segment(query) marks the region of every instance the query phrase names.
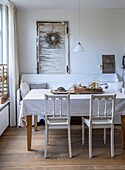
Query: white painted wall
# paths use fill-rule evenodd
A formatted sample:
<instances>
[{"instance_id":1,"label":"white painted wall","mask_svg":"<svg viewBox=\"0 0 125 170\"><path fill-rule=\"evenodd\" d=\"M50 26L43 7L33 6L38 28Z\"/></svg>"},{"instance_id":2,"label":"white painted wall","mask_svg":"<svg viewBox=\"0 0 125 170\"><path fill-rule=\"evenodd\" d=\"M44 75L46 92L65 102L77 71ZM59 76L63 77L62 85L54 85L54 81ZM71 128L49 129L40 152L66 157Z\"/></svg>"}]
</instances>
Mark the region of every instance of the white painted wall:
<instances>
[{"instance_id":1,"label":"white painted wall","mask_svg":"<svg viewBox=\"0 0 125 170\"><path fill-rule=\"evenodd\" d=\"M32 10L34 9L26 11L18 11L18 25L19 47L19 58L20 74L25 73L36 73L36 21L60 21L62 20L69 21L70 31L70 47L71 53L70 57L71 67L71 73L100 73L99 65L101 64L102 60L102 54L115 54L116 60L116 71L121 77L122 73L121 65L122 61L122 57L125 53L125 9L82 9L80 15L80 41L84 46L86 50L85 52L73 53L73 49L78 41L78 31L77 10L62 10L64 9L58 10L59 9L53 10Z\"/></svg>"}]
</instances>

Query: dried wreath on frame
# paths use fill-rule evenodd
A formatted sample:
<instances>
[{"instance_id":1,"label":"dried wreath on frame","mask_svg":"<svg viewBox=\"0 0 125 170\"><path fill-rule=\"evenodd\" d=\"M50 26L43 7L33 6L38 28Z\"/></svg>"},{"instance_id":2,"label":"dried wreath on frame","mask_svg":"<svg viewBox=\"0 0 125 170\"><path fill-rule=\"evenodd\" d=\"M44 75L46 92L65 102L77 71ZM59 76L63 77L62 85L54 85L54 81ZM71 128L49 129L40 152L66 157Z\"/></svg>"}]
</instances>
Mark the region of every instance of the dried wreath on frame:
<instances>
[{"instance_id":1,"label":"dried wreath on frame","mask_svg":"<svg viewBox=\"0 0 125 170\"><path fill-rule=\"evenodd\" d=\"M50 46L58 46L59 45L61 41L61 37L59 33L60 32L49 32L51 33L47 33L45 37L46 44L47 42L49 45Z\"/></svg>"},{"instance_id":2,"label":"dried wreath on frame","mask_svg":"<svg viewBox=\"0 0 125 170\"><path fill-rule=\"evenodd\" d=\"M59 74L69 73L71 72L67 69L69 66L69 37L68 28L69 24L68 21L59 22L51 21L37 21L37 42L36 46L37 50L37 73L40 74L54 74L58 73Z\"/></svg>"}]
</instances>

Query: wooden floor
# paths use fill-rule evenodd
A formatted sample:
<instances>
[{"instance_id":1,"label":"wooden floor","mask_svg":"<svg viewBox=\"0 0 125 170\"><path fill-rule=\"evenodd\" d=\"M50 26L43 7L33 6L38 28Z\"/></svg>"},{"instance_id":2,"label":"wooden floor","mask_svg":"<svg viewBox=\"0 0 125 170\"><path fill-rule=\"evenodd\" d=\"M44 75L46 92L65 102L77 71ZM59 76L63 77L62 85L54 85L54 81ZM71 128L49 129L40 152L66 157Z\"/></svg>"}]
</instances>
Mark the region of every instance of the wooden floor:
<instances>
[{"instance_id":1,"label":"wooden floor","mask_svg":"<svg viewBox=\"0 0 125 170\"><path fill-rule=\"evenodd\" d=\"M110 170L125 170L125 150L122 149L122 144L121 129L120 125L115 127L115 157L113 158L110 157L110 151L109 130L107 134L107 143L105 146L103 143L103 135L102 130L93 130L93 153L94 157L91 159L88 158L88 130L86 129L85 137L87 139L84 146L82 146L81 141L81 125L72 125L72 148L73 158L70 159L68 156L67 134L67 130L52 130L50 133L50 139L48 149L48 159L44 159L43 155L44 153L44 125L40 125L42 126L38 126L38 132L33 130L32 151L27 151L26 136L26 128L17 128L15 127L7 129L0 138L0 170L45 170L92 170L90 169L97 170L105 170L103 169Z\"/></svg>"}]
</instances>

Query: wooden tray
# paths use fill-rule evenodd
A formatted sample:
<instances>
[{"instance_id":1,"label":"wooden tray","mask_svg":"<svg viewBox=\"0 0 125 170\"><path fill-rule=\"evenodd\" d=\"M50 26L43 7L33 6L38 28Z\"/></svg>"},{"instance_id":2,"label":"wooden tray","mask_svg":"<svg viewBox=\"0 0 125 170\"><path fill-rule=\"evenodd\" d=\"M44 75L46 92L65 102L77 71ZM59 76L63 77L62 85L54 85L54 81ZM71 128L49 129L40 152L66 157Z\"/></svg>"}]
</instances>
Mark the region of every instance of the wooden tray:
<instances>
[{"instance_id":1,"label":"wooden tray","mask_svg":"<svg viewBox=\"0 0 125 170\"><path fill-rule=\"evenodd\" d=\"M51 90L51 93L56 94L74 94L76 93L72 90L67 90L62 92L57 90Z\"/></svg>"},{"instance_id":2,"label":"wooden tray","mask_svg":"<svg viewBox=\"0 0 125 170\"><path fill-rule=\"evenodd\" d=\"M62 92L57 90L51 90L51 93L56 94L101 94L105 92L103 91L89 90L90 91L85 90L87 91L79 91L75 90L77 91L71 90L67 90Z\"/></svg>"},{"instance_id":3,"label":"wooden tray","mask_svg":"<svg viewBox=\"0 0 125 170\"><path fill-rule=\"evenodd\" d=\"M78 87L74 87L74 91L75 93L84 94L100 94L104 93L102 88L101 87L97 88L92 88L85 86L82 86Z\"/></svg>"}]
</instances>

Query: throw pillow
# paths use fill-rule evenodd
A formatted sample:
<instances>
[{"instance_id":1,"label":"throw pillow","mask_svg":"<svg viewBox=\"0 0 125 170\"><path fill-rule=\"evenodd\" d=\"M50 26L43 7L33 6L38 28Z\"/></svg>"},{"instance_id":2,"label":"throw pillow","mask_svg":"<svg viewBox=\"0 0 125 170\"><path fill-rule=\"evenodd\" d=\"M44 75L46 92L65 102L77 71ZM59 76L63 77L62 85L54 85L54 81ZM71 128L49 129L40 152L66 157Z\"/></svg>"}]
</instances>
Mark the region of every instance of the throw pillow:
<instances>
[{"instance_id":1,"label":"throw pillow","mask_svg":"<svg viewBox=\"0 0 125 170\"><path fill-rule=\"evenodd\" d=\"M112 91L120 91L120 93L123 86L123 82L121 81L122 82L109 83L109 85L108 89Z\"/></svg>"},{"instance_id":2,"label":"throw pillow","mask_svg":"<svg viewBox=\"0 0 125 170\"><path fill-rule=\"evenodd\" d=\"M47 89L47 83L42 83L40 84L30 84L30 89Z\"/></svg>"},{"instance_id":3,"label":"throw pillow","mask_svg":"<svg viewBox=\"0 0 125 170\"><path fill-rule=\"evenodd\" d=\"M21 94L22 99L27 95L30 90L30 88L27 82L21 82L20 86Z\"/></svg>"}]
</instances>

